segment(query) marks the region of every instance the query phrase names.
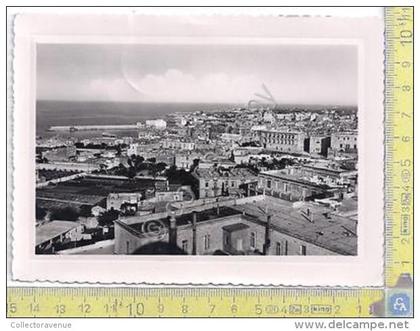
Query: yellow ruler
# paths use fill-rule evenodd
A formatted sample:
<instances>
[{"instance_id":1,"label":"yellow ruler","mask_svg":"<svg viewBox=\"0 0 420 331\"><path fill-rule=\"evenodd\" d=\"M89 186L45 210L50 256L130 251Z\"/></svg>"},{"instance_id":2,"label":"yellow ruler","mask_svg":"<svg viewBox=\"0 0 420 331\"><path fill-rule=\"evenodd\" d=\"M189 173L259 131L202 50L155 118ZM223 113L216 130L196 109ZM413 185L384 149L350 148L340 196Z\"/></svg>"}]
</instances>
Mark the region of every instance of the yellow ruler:
<instances>
[{"instance_id":1,"label":"yellow ruler","mask_svg":"<svg viewBox=\"0 0 420 331\"><path fill-rule=\"evenodd\" d=\"M385 265L386 287L395 287L400 275L413 276L413 271L413 169L414 165L413 150L414 146L413 139L414 112L413 107L413 41L413 8L409 7L402 8L386 8L386 31L386 57L385 136L386 153L385 186L386 258Z\"/></svg>"},{"instance_id":2,"label":"yellow ruler","mask_svg":"<svg viewBox=\"0 0 420 331\"><path fill-rule=\"evenodd\" d=\"M200 288L30 288L10 288L8 292L8 301L7 308L9 317L367 317L373 315L372 303L379 301L383 298L383 291L371 289L359 290L325 289L276 289Z\"/></svg>"},{"instance_id":3,"label":"yellow ruler","mask_svg":"<svg viewBox=\"0 0 420 331\"><path fill-rule=\"evenodd\" d=\"M14 317L213 317L362 317L375 316L406 317L412 315L413 239L413 61L413 7L391 7L385 9L386 42L385 119L385 147L386 151L385 166L385 244L386 248L384 269L386 281L383 287L375 289L350 289L336 288L324 289L302 288L120 288L105 287L51 288L7 288L7 317Z\"/></svg>"}]
</instances>

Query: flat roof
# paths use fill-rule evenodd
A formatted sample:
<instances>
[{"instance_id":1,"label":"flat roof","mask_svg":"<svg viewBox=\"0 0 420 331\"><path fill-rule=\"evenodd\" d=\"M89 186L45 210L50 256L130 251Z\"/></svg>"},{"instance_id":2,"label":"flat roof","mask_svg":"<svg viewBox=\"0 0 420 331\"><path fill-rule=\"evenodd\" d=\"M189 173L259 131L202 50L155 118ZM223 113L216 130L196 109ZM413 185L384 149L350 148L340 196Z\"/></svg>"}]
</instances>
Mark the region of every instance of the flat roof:
<instances>
[{"instance_id":1,"label":"flat roof","mask_svg":"<svg viewBox=\"0 0 420 331\"><path fill-rule=\"evenodd\" d=\"M265 224L264 216L261 210L268 206L269 213L272 215L271 222L273 228L280 232L335 252L344 255L357 255L357 234L357 222L347 217L340 216L333 213L331 209L314 203L304 203L299 207L294 208L291 202L276 198L267 198L261 201L235 206L234 208L241 212L245 211L245 215L254 219L258 219L262 225ZM310 221L311 216L306 215L308 208L312 216L313 222Z\"/></svg>"},{"instance_id":2,"label":"flat roof","mask_svg":"<svg viewBox=\"0 0 420 331\"><path fill-rule=\"evenodd\" d=\"M197 223L208 221L229 216L238 215L241 213L237 210L230 207L219 207L219 212L217 212L217 208L211 208L200 211L196 211L197 219ZM144 233L149 227L143 225L143 223L153 222L158 223L168 228L169 226L169 217L155 219L138 223L126 225L130 227L139 233ZM188 211L190 212L184 214L175 216L177 226L187 225L192 223L193 215L193 211Z\"/></svg>"},{"instance_id":3,"label":"flat roof","mask_svg":"<svg viewBox=\"0 0 420 331\"><path fill-rule=\"evenodd\" d=\"M272 170L261 172L260 175L265 175L294 182L296 183L314 187L317 188L327 189L331 188L331 187L325 184L318 184L310 181L302 176L298 176L289 174L284 172L284 169L280 170Z\"/></svg>"},{"instance_id":4,"label":"flat roof","mask_svg":"<svg viewBox=\"0 0 420 331\"><path fill-rule=\"evenodd\" d=\"M76 222L67 221L55 220L36 227L36 245L41 244L69 231L82 225Z\"/></svg>"},{"instance_id":5,"label":"flat roof","mask_svg":"<svg viewBox=\"0 0 420 331\"><path fill-rule=\"evenodd\" d=\"M318 170L324 170L337 173L346 173L357 172L357 170L349 170L338 167L336 168L330 167L326 164L320 163L314 163L312 164L304 164L300 166L303 168L308 168Z\"/></svg>"},{"instance_id":6,"label":"flat roof","mask_svg":"<svg viewBox=\"0 0 420 331\"><path fill-rule=\"evenodd\" d=\"M263 200L250 203L240 204L230 207L219 207L219 215L216 208L211 208L200 211L197 211L197 224L204 222L215 220L215 226L217 226L217 219L222 219L229 216L238 215L243 222L239 222L233 225L242 224L247 221L255 223L262 226L266 226L266 216L262 211L267 207L270 214L272 215L271 222L272 229L284 234L315 245L336 253L343 255L357 255L357 221L345 216L340 216L339 213L333 213L332 209L315 203L302 203L296 207L296 204L285 200L266 196ZM168 217L144 221L139 217L139 223L126 224L124 220L116 221L129 231L136 235L142 235L148 227L147 222L158 222L167 229L169 228L169 221ZM192 221L192 212L190 209L187 213L180 215L176 215L176 221L178 226L189 225ZM308 217L308 209L311 211Z\"/></svg>"}]
</instances>

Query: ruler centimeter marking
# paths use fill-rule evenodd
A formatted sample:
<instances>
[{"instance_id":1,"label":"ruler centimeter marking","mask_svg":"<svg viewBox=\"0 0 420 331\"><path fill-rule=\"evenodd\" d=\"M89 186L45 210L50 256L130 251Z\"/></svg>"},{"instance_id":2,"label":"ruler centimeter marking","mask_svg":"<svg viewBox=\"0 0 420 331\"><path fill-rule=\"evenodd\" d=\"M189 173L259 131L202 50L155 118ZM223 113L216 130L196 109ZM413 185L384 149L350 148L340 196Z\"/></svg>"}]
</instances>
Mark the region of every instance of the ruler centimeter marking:
<instances>
[{"instance_id":1,"label":"ruler centimeter marking","mask_svg":"<svg viewBox=\"0 0 420 331\"><path fill-rule=\"evenodd\" d=\"M7 309L9 317L188 317L367 317L372 316L371 304L383 299L383 291L379 289L346 290L342 289L290 289L282 288L276 289L226 288L77 288L9 288Z\"/></svg>"},{"instance_id":2,"label":"ruler centimeter marking","mask_svg":"<svg viewBox=\"0 0 420 331\"><path fill-rule=\"evenodd\" d=\"M413 276L413 170L414 166L413 149L413 89L413 7L385 8L385 38L386 42L385 57L386 74L385 81L385 203L385 277L386 288L395 286L401 275Z\"/></svg>"},{"instance_id":3,"label":"ruler centimeter marking","mask_svg":"<svg viewBox=\"0 0 420 331\"><path fill-rule=\"evenodd\" d=\"M358 317L383 316L387 314L384 308L385 290L394 287L401 275L413 276L413 86L413 7L391 7L385 9L386 44L385 113L385 225L385 288L374 289L368 288L351 289L333 288L327 289L299 288L148 288L72 287L67 288L29 287L9 287L7 291L7 317L14 317L213 317Z\"/></svg>"}]
</instances>

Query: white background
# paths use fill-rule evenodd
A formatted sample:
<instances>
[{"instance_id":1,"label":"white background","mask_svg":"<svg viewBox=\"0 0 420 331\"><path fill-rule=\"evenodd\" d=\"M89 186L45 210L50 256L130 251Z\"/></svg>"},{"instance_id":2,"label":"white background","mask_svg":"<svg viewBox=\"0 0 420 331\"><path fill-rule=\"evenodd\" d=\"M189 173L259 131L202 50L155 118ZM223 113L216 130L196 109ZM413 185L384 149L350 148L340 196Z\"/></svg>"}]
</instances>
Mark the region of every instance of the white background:
<instances>
[{"instance_id":1,"label":"white background","mask_svg":"<svg viewBox=\"0 0 420 331\"><path fill-rule=\"evenodd\" d=\"M199 328L212 329L219 327L226 329L237 327L251 329L270 327L274 330L294 330L293 320L214 320L210 321L196 320L170 320L158 321L149 319L140 321L132 320L72 320L74 330L94 328L109 329L114 329L118 327L141 329L157 329L166 328L187 330ZM376 8L259 8L225 8L222 13L233 14L294 14L301 15L305 14L316 15L349 16L364 16L381 15L381 9ZM58 4L69 5L114 5L118 3L118 5L175 5L174 1L85 1L76 0L70 1L33 1L5 0L2 5L3 13L1 17L3 41L7 40L5 35L6 29L6 5L13 6L47 5L54 6ZM212 0L214 1L184 1L179 5L196 5L200 3L214 5L293 5L312 5L315 1L228 1ZM380 6L391 5L414 5L414 1L323 1L317 0L316 5L360 5L376 5ZM168 8L164 9L144 8L133 9L147 13L153 13L165 11L165 14L188 14L192 10L196 12L208 13L209 9L192 8ZM2 96L4 116L1 117L2 129L0 134L3 145L3 151L5 151L7 141L6 136L6 117L5 96L6 84L3 78L0 88ZM0 198L3 203L3 222L6 222L6 185L1 185ZM1 157L1 172L5 178L7 163L6 153L2 152ZM65 11L82 12L99 12L98 8L70 8ZM113 13L134 10L126 8L104 8L99 11ZM0 297L5 299L5 271L1 270L2 284L0 288ZM4 308L1 312L3 329L10 329L10 321L4 320ZM0 264L2 268L6 265L5 254L1 254ZM2 64L6 63L6 50L0 53ZM416 321L411 321L411 329L418 329L419 325ZM2 247L6 247L4 234L0 239ZM33 8L32 11L45 11L47 8ZM3 77L5 77L6 66L1 66ZM18 12L27 11L23 8L18 8ZM220 9L214 8L211 10L220 13ZM418 128L418 115L416 121L416 128ZM417 194L415 202L419 202ZM415 184L418 188L418 179ZM7 45L3 42L2 47Z\"/></svg>"}]
</instances>

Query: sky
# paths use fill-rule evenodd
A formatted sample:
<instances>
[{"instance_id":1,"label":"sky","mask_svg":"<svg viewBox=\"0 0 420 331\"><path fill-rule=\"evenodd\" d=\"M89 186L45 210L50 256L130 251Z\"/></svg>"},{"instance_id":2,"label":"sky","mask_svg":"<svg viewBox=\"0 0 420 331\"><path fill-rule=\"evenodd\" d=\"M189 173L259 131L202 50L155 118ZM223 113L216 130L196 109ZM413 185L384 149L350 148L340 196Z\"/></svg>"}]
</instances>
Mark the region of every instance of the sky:
<instances>
[{"instance_id":1,"label":"sky","mask_svg":"<svg viewBox=\"0 0 420 331\"><path fill-rule=\"evenodd\" d=\"M254 93L265 94L262 84L266 86L278 104L308 104L357 105L357 47L349 45L177 45L128 45L38 44L37 49L37 100L140 102L184 102L207 103L246 103L252 99L258 99Z\"/></svg>"}]
</instances>

